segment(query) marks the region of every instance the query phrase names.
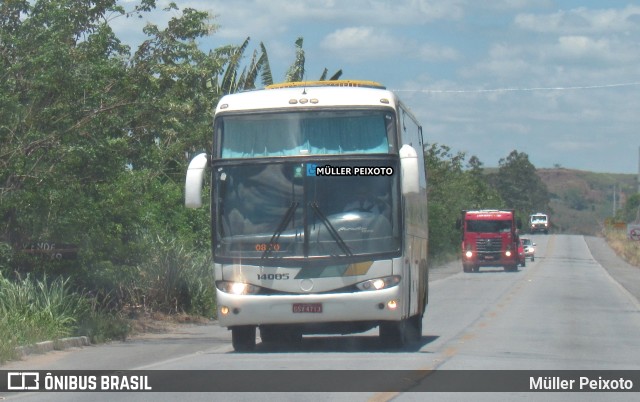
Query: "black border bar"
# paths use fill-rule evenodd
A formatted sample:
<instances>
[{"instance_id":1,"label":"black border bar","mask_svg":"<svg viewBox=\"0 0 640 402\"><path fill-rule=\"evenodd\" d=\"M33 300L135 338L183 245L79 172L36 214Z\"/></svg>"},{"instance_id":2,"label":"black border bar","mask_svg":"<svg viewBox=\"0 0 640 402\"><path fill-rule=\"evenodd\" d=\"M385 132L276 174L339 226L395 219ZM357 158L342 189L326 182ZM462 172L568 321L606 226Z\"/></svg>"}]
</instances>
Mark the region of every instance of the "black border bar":
<instances>
[{"instance_id":1,"label":"black border bar","mask_svg":"<svg viewBox=\"0 0 640 402\"><path fill-rule=\"evenodd\" d=\"M638 392L640 388L640 370L407 370L125 370L121 371L91 370L27 370L17 371L1 370L0 375L0 392L103 392L107 391L128 392Z\"/></svg>"}]
</instances>

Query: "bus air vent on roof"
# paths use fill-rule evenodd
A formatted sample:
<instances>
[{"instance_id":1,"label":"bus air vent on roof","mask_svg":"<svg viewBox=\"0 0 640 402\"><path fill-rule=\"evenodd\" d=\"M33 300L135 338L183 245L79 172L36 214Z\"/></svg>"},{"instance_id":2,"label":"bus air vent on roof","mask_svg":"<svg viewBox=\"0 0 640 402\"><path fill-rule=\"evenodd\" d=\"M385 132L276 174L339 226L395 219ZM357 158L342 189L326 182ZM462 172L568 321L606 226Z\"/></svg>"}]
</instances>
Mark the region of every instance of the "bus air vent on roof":
<instances>
[{"instance_id":1,"label":"bus air vent on roof","mask_svg":"<svg viewBox=\"0 0 640 402\"><path fill-rule=\"evenodd\" d=\"M330 80L326 81L311 81L289 82L269 85L264 88L267 89L291 88L300 87L318 87L325 86L348 87L361 87L381 89L386 89L386 87L379 83L373 81L361 80Z\"/></svg>"}]
</instances>

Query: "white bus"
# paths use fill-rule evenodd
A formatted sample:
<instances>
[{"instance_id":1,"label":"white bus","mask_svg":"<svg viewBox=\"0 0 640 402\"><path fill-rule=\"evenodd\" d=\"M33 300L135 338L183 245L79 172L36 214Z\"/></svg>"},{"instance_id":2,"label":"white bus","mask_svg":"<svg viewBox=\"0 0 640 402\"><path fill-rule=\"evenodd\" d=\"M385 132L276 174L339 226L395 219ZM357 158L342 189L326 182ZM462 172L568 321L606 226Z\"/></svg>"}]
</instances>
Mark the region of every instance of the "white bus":
<instances>
[{"instance_id":1,"label":"white bus","mask_svg":"<svg viewBox=\"0 0 640 402\"><path fill-rule=\"evenodd\" d=\"M187 171L185 205L193 208L201 206L204 175L208 168L211 175L212 245L219 324L232 330L232 343L236 352L255 349L257 327L262 343L301 341L303 334L346 334L363 332L378 326L381 344L396 347L420 339L428 295L426 183L421 126L394 94L375 82L345 80L278 84L259 90L223 96L215 111L212 155L200 154L193 158Z\"/></svg>"}]
</instances>

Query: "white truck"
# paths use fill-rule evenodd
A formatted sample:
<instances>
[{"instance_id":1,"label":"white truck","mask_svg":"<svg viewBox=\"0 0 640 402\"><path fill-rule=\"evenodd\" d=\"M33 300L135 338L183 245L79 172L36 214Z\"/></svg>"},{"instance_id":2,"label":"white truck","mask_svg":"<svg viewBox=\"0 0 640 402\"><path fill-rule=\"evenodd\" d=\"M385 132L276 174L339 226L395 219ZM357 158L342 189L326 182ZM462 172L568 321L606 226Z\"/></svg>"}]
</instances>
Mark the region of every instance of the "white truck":
<instances>
[{"instance_id":1,"label":"white truck","mask_svg":"<svg viewBox=\"0 0 640 402\"><path fill-rule=\"evenodd\" d=\"M532 234L538 232L542 232L547 235L550 225L548 215L541 213L537 213L530 215L530 230Z\"/></svg>"}]
</instances>

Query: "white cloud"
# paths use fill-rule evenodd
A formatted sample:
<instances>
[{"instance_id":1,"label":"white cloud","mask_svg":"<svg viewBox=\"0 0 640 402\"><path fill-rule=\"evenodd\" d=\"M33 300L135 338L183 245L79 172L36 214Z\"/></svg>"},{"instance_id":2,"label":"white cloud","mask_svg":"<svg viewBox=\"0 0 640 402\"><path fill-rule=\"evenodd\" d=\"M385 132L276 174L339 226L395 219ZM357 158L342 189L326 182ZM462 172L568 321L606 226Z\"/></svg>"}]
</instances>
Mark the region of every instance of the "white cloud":
<instances>
[{"instance_id":1,"label":"white cloud","mask_svg":"<svg viewBox=\"0 0 640 402\"><path fill-rule=\"evenodd\" d=\"M514 21L516 26L522 29L537 32L562 34L616 32L636 31L640 30L640 25L637 23L640 18L640 7L631 5L621 9L588 9L583 7L569 10L561 10L551 14L521 14L516 16Z\"/></svg>"},{"instance_id":2,"label":"white cloud","mask_svg":"<svg viewBox=\"0 0 640 402\"><path fill-rule=\"evenodd\" d=\"M321 41L320 46L329 51L338 53L347 60L352 60L376 58L387 56L390 52L395 54L395 47L397 43L390 35L382 31L376 30L371 27L350 27L336 30L328 35Z\"/></svg>"},{"instance_id":3,"label":"white cloud","mask_svg":"<svg viewBox=\"0 0 640 402\"><path fill-rule=\"evenodd\" d=\"M383 29L378 29L367 26L341 28L327 35L320 43L321 48L338 55L348 61L364 61L374 59L387 59L400 55L409 60L420 60L430 62L448 61L458 59L459 55L455 49L448 47L429 44L419 44L412 40L396 36Z\"/></svg>"},{"instance_id":4,"label":"white cloud","mask_svg":"<svg viewBox=\"0 0 640 402\"><path fill-rule=\"evenodd\" d=\"M446 61L450 61L457 60L461 57L459 53L456 49L449 47L440 46L431 44L424 44L418 47L417 54L422 60L429 62Z\"/></svg>"},{"instance_id":5,"label":"white cloud","mask_svg":"<svg viewBox=\"0 0 640 402\"><path fill-rule=\"evenodd\" d=\"M585 57L598 56L610 53L610 42L606 39L595 39L585 36L571 35L573 36L561 36L558 40L558 50L560 54L564 54L570 57L576 57L580 58Z\"/></svg>"}]
</instances>

